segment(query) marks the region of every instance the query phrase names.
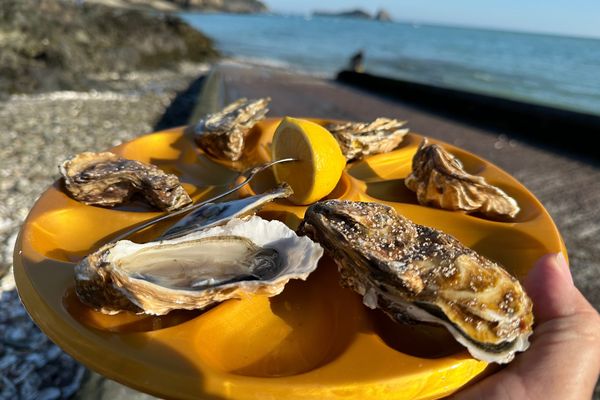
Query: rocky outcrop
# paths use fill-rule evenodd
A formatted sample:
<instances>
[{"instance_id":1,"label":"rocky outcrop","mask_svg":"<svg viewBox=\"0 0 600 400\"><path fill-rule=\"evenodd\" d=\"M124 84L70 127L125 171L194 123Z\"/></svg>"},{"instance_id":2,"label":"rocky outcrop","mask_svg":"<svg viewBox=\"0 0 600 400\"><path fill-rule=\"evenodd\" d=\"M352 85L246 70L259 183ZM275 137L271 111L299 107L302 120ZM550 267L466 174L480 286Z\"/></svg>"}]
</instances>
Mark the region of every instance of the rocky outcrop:
<instances>
[{"instance_id":1,"label":"rocky outcrop","mask_svg":"<svg viewBox=\"0 0 600 400\"><path fill-rule=\"evenodd\" d=\"M260 13L269 11L267 6L259 0L84 0L87 2L108 5L113 7L142 10L149 10L170 13L185 11L218 12L235 13ZM72 2L77 2L82 0L68 0Z\"/></svg>"},{"instance_id":2,"label":"rocky outcrop","mask_svg":"<svg viewBox=\"0 0 600 400\"><path fill-rule=\"evenodd\" d=\"M258 0L168 0L185 9L191 9L201 11L225 12L234 13L258 13L267 12L268 10L265 4Z\"/></svg>"},{"instance_id":3,"label":"rocky outcrop","mask_svg":"<svg viewBox=\"0 0 600 400\"><path fill-rule=\"evenodd\" d=\"M321 11L315 11L313 14L314 16L329 17L356 18L361 19L372 19L372 16L367 12L363 10L359 9L353 9L355 10L341 11L337 12Z\"/></svg>"},{"instance_id":4,"label":"rocky outcrop","mask_svg":"<svg viewBox=\"0 0 600 400\"><path fill-rule=\"evenodd\" d=\"M313 16L328 17L336 17L349 18L366 19L382 21L392 21L391 15L386 11L382 9L377 12L377 14L373 15L366 11L359 9L353 9L355 10L340 11L336 12L326 11L317 11L313 12Z\"/></svg>"},{"instance_id":5,"label":"rocky outcrop","mask_svg":"<svg viewBox=\"0 0 600 400\"><path fill-rule=\"evenodd\" d=\"M374 18L375 19L379 21L385 22L389 22L393 21L392 17L391 16L386 10L382 9L378 11Z\"/></svg>"},{"instance_id":6,"label":"rocky outcrop","mask_svg":"<svg viewBox=\"0 0 600 400\"><path fill-rule=\"evenodd\" d=\"M175 16L105 6L99 4L77 3L73 1L49 0L2 0L0 11L0 93L27 92L63 89L82 90L94 87L93 75L104 73L120 73L138 70L161 68L183 60L198 62L208 60L218 55L211 40Z\"/></svg>"}]
</instances>

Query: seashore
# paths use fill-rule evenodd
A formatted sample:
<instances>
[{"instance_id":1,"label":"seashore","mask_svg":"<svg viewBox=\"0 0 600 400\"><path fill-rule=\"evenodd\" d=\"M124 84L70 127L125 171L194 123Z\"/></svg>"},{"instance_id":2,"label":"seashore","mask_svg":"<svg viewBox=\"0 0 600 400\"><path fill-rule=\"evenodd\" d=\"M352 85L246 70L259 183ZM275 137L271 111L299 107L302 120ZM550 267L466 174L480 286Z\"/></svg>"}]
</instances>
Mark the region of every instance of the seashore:
<instances>
[{"instance_id":1,"label":"seashore","mask_svg":"<svg viewBox=\"0 0 600 400\"><path fill-rule=\"evenodd\" d=\"M101 151L142 134L171 126L185 124L195 103L197 115L243 96L254 97L272 96L273 100L271 115L292 115L354 120L369 120L382 115L409 120L412 130L457 145L484 157L508 171L535 193L555 219L568 248L576 284L596 308L600 308L600 299L597 289L600 253L594 241L600 225L600 212L595 205L600 201L600 188L593 185L600 177L600 168L595 163L537 147L507 132L490 131L469 123L438 115L402 102L390 100L329 81L273 69L230 61L217 64L204 81L205 90L196 102L200 86L199 76L207 73L208 65L180 64L176 69L106 76L110 90L79 92L57 92L27 95L13 95L0 104L0 117L7 143L0 151L0 197L0 218L1 266L10 267L14 243L19 227L36 198L58 177L57 164L67 156L86 150ZM71 396L77 391L74 398L151 398L88 372L49 341L31 322L19 302L10 274L3 278L0 287L0 375L9 377L15 390L24 398L36 397L51 399ZM0 398L10 398L11 386L3 383L0 387ZM580 188L586 188L587 196L581 196ZM55 375L45 376L54 369Z\"/></svg>"},{"instance_id":2,"label":"seashore","mask_svg":"<svg viewBox=\"0 0 600 400\"><path fill-rule=\"evenodd\" d=\"M141 135L177 123L179 117L167 112L178 92L184 91L209 68L206 64L181 63L174 69L104 76L103 90L77 91L58 91L46 93L12 95L0 103L0 120L3 126L2 135L6 142L0 151L0 255L0 283L0 378L0 399L34 398L45 399L71 398L100 399L141 399L150 397L91 373L56 346L34 325L21 304L15 287L11 269L13 250L20 226L39 195L59 177L57 165L67 156L88 150L104 150ZM180 92L178 105L186 101Z\"/></svg>"}]
</instances>

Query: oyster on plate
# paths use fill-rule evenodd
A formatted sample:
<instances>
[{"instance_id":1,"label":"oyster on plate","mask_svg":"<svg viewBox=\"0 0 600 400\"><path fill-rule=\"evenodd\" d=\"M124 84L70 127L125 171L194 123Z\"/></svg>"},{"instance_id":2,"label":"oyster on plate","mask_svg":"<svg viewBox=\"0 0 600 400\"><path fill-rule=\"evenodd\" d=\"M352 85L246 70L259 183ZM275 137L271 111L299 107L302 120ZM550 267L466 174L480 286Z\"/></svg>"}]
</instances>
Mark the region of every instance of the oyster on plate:
<instances>
[{"instance_id":1,"label":"oyster on plate","mask_svg":"<svg viewBox=\"0 0 600 400\"><path fill-rule=\"evenodd\" d=\"M370 123L359 122L333 123L326 125L326 129L330 131L337 140L344 155L348 161L361 158L369 155L389 152L395 149L402 141L404 137L410 130L402 127L406 124L406 121L399 121L395 119L382 118L378 118Z\"/></svg>"},{"instance_id":2,"label":"oyster on plate","mask_svg":"<svg viewBox=\"0 0 600 400\"><path fill-rule=\"evenodd\" d=\"M252 127L259 121L263 119L269 110L268 105L271 98L251 99L241 98L227 106L222 110L215 113L209 114L199 121L194 128L194 138L199 147L212 156L221 159L236 161L241 158L245 145L245 141Z\"/></svg>"},{"instance_id":3,"label":"oyster on plate","mask_svg":"<svg viewBox=\"0 0 600 400\"><path fill-rule=\"evenodd\" d=\"M362 295L364 304L371 308L380 308L395 321L402 322L419 322L443 325L475 358L489 362L506 363L513 359L515 352L526 350L529 345L528 338L532 331L532 303L517 280L500 266L464 246L455 238L438 230L416 224L399 215L390 206L374 203L329 200L314 204L307 211L300 230L321 244L337 263L341 276L341 283Z\"/></svg>"},{"instance_id":4,"label":"oyster on plate","mask_svg":"<svg viewBox=\"0 0 600 400\"><path fill-rule=\"evenodd\" d=\"M96 153L92 152L85 152L63 162L59 167L60 172L64 179L65 187L74 199L85 204L111 207L128 201L134 194L141 194L148 203L162 210L172 211L192 203L191 199L175 175L166 173L155 166L138 161L126 159L109 152Z\"/></svg>"},{"instance_id":5,"label":"oyster on plate","mask_svg":"<svg viewBox=\"0 0 600 400\"><path fill-rule=\"evenodd\" d=\"M462 210L468 212L477 212L490 217L515 217L520 210L516 200L506 194L503 190L488 183L483 177L472 175L466 172L458 158L454 156L436 144L428 144L425 138L413 158L411 174L405 179L405 185L411 190L416 192L419 203L425 205L433 205L440 208L452 210Z\"/></svg>"},{"instance_id":6,"label":"oyster on plate","mask_svg":"<svg viewBox=\"0 0 600 400\"><path fill-rule=\"evenodd\" d=\"M226 225L209 228L172 239L139 244L124 240L106 245L80 262L75 269L76 292L82 302L105 314L113 314L124 311L157 315L163 315L174 309L201 309L217 302L257 294L272 296L279 294L290 279L305 279L317 266L318 261L323 253L322 247L306 237L299 237L283 223L253 216L245 219L232 219Z\"/></svg>"},{"instance_id":7,"label":"oyster on plate","mask_svg":"<svg viewBox=\"0 0 600 400\"><path fill-rule=\"evenodd\" d=\"M164 240L182 236L202 229L206 229L213 226L224 224L234 218L239 218L255 213L264 205L278 198L287 198L294 192L287 183L283 183L276 188L264 193L240 199L216 203L209 203L192 212L180 220L161 235L160 239Z\"/></svg>"}]
</instances>

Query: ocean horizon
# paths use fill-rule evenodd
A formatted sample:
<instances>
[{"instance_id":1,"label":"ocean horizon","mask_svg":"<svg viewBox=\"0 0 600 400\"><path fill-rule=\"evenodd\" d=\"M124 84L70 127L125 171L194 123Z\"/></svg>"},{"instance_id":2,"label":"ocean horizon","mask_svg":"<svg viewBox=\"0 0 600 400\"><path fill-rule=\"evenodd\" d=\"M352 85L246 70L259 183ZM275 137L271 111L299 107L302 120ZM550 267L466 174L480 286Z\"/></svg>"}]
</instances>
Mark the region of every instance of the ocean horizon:
<instances>
[{"instance_id":1,"label":"ocean horizon","mask_svg":"<svg viewBox=\"0 0 600 400\"><path fill-rule=\"evenodd\" d=\"M337 17L278 14L253 14L249 15L182 13L182 18L212 38L223 55L243 62L287 69L324 78L333 78L339 71L347 68L352 55L362 49L366 72L397 79L462 90L592 114L600 115L600 39L542 33L516 32L493 29L400 22L387 22Z\"/></svg>"}]
</instances>

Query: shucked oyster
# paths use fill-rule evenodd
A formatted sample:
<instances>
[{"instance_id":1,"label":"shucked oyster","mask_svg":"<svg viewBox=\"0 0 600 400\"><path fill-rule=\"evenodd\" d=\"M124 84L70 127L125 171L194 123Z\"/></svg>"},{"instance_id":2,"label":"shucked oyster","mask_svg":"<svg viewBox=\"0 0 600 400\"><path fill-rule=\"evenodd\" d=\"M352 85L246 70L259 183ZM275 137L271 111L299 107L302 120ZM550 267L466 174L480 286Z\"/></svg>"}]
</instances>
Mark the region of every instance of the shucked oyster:
<instances>
[{"instance_id":1,"label":"shucked oyster","mask_svg":"<svg viewBox=\"0 0 600 400\"><path fill-rule=\"evenodd\" d=\"M253 100L249 100L245 98L241 98L227 106L221 111L208 115L198 122L194 129L195 136L195 140L200 147L209 154L217 158L235 161L240 159L245 145L245 140L251 129L256 123L264 118L268 111L268 105L271 98L265 98Z\"/></svg>"},{"instance_id":2,"label":"shucked oyster","mask_svg":"<svg viewBox=\"0 0 600 400\"><path fill-rule=\"evenodd\" d=\"M340 271L342 284L361 294L365 305L371 308L380 308L396 321L417 321L443 325L475 358L489 362L506 363L512 360L515 352L527 350L533 322L531 301L515 278L498 265L464 246L454 238L437 230L416 224L397 214L391 207L374 203L330 200L314 204L307 210L301 230L322 244L336 262Z\"/></svg>"},{"instance_id":3,"label":"shucked oyster","mask_svg":"<svg viewBox=\"0 0 600 400\"><path fill-rule=\"evenodd\" d=\"M305 279L315 269L324 249L306 237L299 237L280 221L267 221L255 216L247 219L233 219L226 224L195 232L175 239L138 244L125 240L106 245L86 258L76 266L76 292L83 302L104 313L112 314L124 311L161 315L175 309L201 309L214 303L230 299L247 297L250 293L272 296L279 294L290 279Z\"/></svg>"},{"instance_id":4,"label":"shucked oyster","mask_svg":"<svg viewBox=\"0 0 600 400\"><path fill-rule=\"evenodd\" d=\"M326 128L331 132L338 142L346 159L349 160L358 159L368 155L388 152L393 150L397 147L409 130L403 127L407 121L399 121L394 119L382 118L378 118L374 121L369 123L358 122L338 123L327 124Z\"/></svg>"},{"instance_id":5,"label":"shucked oyster","mask_svg":"<svg viewBox=\"0 0 600 400\"><path fill-rule=\"evenodd\" d=\"M90 152L84 152L62 163L59 167L60 172L64 178L65 186L74 199L85 204L98 205L111 207L126 202L137 193L141 194L150 204L162 210L175 210L191 203L191 199L184 189L175 175L167 174L155 166L132 160L125 159L109 152L96 153Z\"/></svg>"},{"instance_id":6,"label":"shucked oyster","mask_svg":"<svg viewBox=\"0 0 600 400\"><path fill-rule=\"evenodd\" d=\"M225 202L213 203L209 203L192 212L183 218L171 227L162 235L160 239L171 239L185 235L201 229L206 229L212 226L221 225L234 218L240 218L254 213L264 205L278 198L285 198L290 196L294 192L287 183L282 183L279 187L264 193L240 199Z\"/></svg>"},{"instance_id":7,"label":"shucked oyster","mask_svg":"<svg viewBox=\"0 0 600 400\"><path fill-rule=\"evenodd\" d=\"M438 145L434 144L428 145L426 138L421 144L413 159L411 174L405 180L405 185L411 190L416 192L419 203L451 210L461 210L469 212L479 212L487 216L494 217L504 216L515 217L520 210L515 200L500 189L487 183L483 177L472 175L467 173L458 159Z\"/></svg>"}]
</instances>

